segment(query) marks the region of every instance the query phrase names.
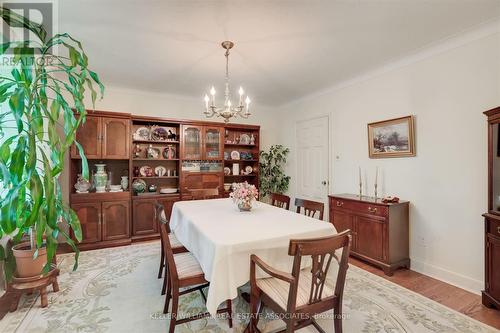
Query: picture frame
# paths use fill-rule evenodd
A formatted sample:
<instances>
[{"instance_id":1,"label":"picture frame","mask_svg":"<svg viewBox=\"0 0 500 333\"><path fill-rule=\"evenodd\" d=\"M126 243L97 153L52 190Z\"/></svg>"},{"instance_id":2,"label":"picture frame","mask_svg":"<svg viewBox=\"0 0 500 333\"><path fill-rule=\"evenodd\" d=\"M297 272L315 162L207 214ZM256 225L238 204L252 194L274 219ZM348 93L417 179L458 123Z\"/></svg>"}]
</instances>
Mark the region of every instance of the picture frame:
<instances>
[{"instance_id":1,"label":"picture frame","mask_svg":"<svg viewBox=\"0 0 500 333\"><path fill-rule=\"evenodd\" d=\"M367 125L368 131L368 140L369 158L386 158L409 157L416 156L415 143L414 115L408 116L370 123Z\"/></svg>"}]
</instances>

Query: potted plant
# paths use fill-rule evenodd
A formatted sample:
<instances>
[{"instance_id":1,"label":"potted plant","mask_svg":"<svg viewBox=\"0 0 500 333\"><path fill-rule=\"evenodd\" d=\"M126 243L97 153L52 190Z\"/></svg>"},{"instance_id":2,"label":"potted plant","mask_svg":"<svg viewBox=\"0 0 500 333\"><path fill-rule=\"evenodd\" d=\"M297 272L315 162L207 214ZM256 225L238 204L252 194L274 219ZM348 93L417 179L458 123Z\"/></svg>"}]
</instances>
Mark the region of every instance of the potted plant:
<instances>
[{"instance_id":1,"label":"potted plant","mask_svg":"<svg viewBox=\"0 0 500 333\"><path fill-rule=\"evenodd\" d=\"M288 189L290 180L290 176L287 176L284 171L284 167L286 163L288 154L290 150L282 145L272 145L268 151L260 151L260 165L259 188L261 199L265 200L270 193L275 193L284 194Z\"/></svg>"},{"instance_id":2,"label":"potted plant","mask_svg":"<svg viewBox=\"0 0 500 333\"><path fill-rule=\"evenodd\" d=\"M0 55L9 62L8 73L3 61L0 76L0 238L0 259L4 261L4 269L7 280L11 278L17 265L18 274L31 276L48 272L58 245L58 239L63 239L75 252L75 270L78 263L78 251L66 225L71 229L77 241L81 240L81 227L77 216L62 198L59 177L64 167L65 154L73 143L78 147L82 161L82 176L88 180L88 166L82 147L75 140L76 131L86 118L84 99L89 94L93 105L98 95L102 96L104 88L97 75L88 68L88 56L84 53L81 43L67 34L48 36L42 25L30 21L5 7L0 7L0 16L8 26L29 30L38 40L9 42L0 46ZM14 244L13 251L6 245L6 240ZM27 235L31 241L19 244ZM30 267L33 263L38 267Z\"/></svg>"}]
</instances>

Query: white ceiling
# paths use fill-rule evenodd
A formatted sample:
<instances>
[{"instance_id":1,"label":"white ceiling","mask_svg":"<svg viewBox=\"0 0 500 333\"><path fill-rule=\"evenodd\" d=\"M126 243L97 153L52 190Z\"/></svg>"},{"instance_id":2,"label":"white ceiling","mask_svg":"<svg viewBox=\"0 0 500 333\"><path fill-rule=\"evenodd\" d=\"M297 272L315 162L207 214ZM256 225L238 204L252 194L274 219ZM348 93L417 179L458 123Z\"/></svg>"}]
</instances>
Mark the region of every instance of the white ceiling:
<instances>
[{"instance_id":1,"label":"white ceiling","mask_svg":"<svg viewBox=\"0 0 500 333\"><path fill-rule=\"evenodd\" d=\"M230 69L234 91L241 84L257 103L269 105L278 105L339 83L414 52L428 45L463 32L483 23L500 17L500 0L276 0L272 1L186 0L59 0L59 31L69 33L83 42L93 67L100 75L105 84L110 86L193 96L201 99L211 83L221 92L224 74L224 51L220 46L221 41L229 39L236 43L230 58Z\"/></svg>"}]
</instances>

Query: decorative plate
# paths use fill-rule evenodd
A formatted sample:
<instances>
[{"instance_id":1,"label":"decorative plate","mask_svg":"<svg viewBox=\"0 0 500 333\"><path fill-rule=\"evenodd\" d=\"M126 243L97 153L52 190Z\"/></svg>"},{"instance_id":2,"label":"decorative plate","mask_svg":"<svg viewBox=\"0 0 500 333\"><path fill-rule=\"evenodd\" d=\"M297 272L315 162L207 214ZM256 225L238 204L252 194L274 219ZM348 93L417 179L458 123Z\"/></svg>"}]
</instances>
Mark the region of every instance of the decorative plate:
<instances>
[{"instance_id":1,"label":"decorative plate","mask_svg":"<svg viewBox=\"0 0 500 333\"><path fill-rule=\"evenodd\" d=\"M154 170L156 176L162 177L163 176L166 174L166 168L162 166L157 166Z\"/></svg>"},{"instance_id":2,"label":"decorative plate","mask_svg":"<svg viewBox=\"0 0 500 333\"><path fill-rule=\"evenodd\" d=\"M231 171L229 167L224 167L224 174L226 175L230 175Z\"/></svg>"},{"instance_id":3,"label":"decorative plate","mask_svg":"<svg viewBox=\"0 0 500 333\"><path fill-rule=\"evenodd\" d=\"M245 169L246 174L251 174L253 170L254 169L250 166L246 166Z\"/></svg>"},{"instance_id":4,"label":"decorative plate","mask_svg":"<svg viewBox=\"0 0 500 333\"><path fill-rule=\"evenodd\" d=\"M168 133L166 128L158 126L154 126L152 129L151 134L151 140L158 141L167 141L168 137Z\"/></svg>"},{"instance_id":5,"label":"decorative plate","mask_svg":"<svg viewBox=\"0 0 500 333\"><path fill-rule=\"evenodd\" d=\"M132 184L132 189L137 193L141 193L145 191L147 186L146 182L144 180L140 179L135 179L133 183Z\"/></svg>"},{"instance_id":6,"label":"decorative plate","mask_svg":"<svg viewBox=\"0 0 500 333\"><path fill-rule=\"evenodd\" d=\"M150 140L150 129L147 127L140 127L138 128L137 128L133 136L134 140L143 140L145 141Z\"/></svg>"},{"instance_id":7,"label":"decorative plate","mask_svg":"<svg viewBox=\"0 0 500 333\"><path fill-rule=\"evenodd\" d=\"M144 177L148 177L153 174L152 168L148 166L142 166L139 171L141 176Z\"/></svg>"},{"instance_id":8,"label":"decorative plate","mask_svg":"<svg viewBox=\"0 0 500 333\"><path fill-rule=\"evenodd\" d=\"M161 188L160 191L161 194L170 194L177 193L178 189L176 188Z\"/></svg>"},{"instance_id":9,"label":"decorative plate","mask_svg":"<svg viewBox=\"0 0 500 333\"><path fill-rule=\"evenodd\" d=\"M240 153L237 151L232 151L230 157L231 155L231 159L236 160L240 160Z\"/></svg>"},{"instance_id":10,"label":"decorative plate","mask_svg":"<svg viewBox=\"0 0 500 333\"><path fill-rule=\"evenodd\" d=\"M241 134L239 140L239 144L246 145L250 144L250 136L247 135L249 134Z\"/></svg>"}]
</instances>

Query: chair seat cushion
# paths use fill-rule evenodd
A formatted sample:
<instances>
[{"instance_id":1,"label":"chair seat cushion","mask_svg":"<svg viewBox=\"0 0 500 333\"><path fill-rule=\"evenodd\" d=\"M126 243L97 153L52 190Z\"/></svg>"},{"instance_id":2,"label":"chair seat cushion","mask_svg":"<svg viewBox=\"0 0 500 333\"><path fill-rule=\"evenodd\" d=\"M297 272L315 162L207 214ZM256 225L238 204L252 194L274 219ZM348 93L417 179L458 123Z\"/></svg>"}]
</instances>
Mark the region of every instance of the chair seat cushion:
<instances>
[{"instance_id":1,"label":"chair seat cushion","mask_svg":"<svg viewBox=\"0 0 500 333\"><path fill-rule=\"evenodd\" d=\"M173 233L171 233L167 236L169 236L169 239L172 249L180 248L184 246L182 244Z\"/></svg>"},{"instance_id":2,"label":"chair seat cushion","mask_svg":"<svg viewBox=\"0 0 500 333\"><path fill-rule=\"evenodd\" d=\"M174 255L175 265L176 263L177 272L179 279L182 279L198 275L203 274L203 272L196 258L195 258L190 252L183 253Z\"/></svg>"},{"instance_id":3,"label":"chair seat cushion","mask_svg":"<svg viewBox=\"0 0 500 333\"><path fill-rule=\"evenodd\" d=\"M281 307L285 310L287 309L288 298L290 285L289 283L273 277L263 278L256 280L258 287ZM297 307L308 304L311 290L312 276L310 270L305 269L301 271L299 278L299 283L297 293L297 298L296 305ZM331 280L327 278L322 293L322 299L334 295L335 284Z\"/></svg>"}]
</instances>

